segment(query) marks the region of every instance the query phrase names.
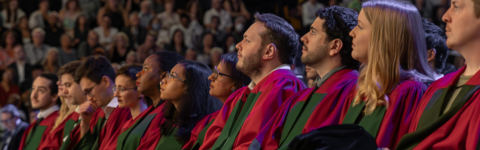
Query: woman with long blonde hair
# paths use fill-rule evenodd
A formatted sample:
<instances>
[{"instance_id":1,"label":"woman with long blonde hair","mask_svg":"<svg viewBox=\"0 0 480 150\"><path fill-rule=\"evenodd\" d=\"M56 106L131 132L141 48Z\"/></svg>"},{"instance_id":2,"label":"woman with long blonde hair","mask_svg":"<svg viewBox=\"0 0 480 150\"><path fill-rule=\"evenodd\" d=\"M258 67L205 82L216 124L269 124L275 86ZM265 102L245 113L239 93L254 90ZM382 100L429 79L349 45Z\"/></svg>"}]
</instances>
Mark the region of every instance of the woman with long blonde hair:
<instances>
[{"instance_id":1,"label":"woman with long blonde hair","mask_svg":"<svg viewBox=\"0 0 480 150\"><path fill-rule=\"evenodd\" d=\"M352 93L352 99L345 106L344 114L342 124L352 123L360 125L375 138L378 146L393 149L403 135L407 133L410 123L412 119L412 115L427 87L420 81L431 78L431 71L428 66L426 52L426 47L421 17L414 5L403 2L393 1L370 1L363 4L362 9L358 17L358 25L352 30L350 34L353 38L353 46L352 57L364 64L361 67L356 91Z\"/></svg>"}]
</instances>

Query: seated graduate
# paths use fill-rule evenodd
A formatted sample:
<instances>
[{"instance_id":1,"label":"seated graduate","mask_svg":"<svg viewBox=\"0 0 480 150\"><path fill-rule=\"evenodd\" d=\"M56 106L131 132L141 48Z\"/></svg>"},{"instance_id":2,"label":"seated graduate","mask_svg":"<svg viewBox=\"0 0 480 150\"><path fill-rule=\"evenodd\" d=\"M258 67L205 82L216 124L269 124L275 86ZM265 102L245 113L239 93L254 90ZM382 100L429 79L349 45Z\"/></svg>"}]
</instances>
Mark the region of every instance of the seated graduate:
<instances>
[{"instance_id":1,"label":"seated graduate","mask_svg":"<svg viewBox=\"0 0 480 150\"><path fill-rule=\"evenodd\" d=\"M80 65L82 61L73 61L66 64L60 68L58 73L61 82L58 86L59 92L63 94L63 98L62 105L60 109L60 115L56 120L55 127L48 136L47 140L40 145L38 149L43 150L49 149L50 150L56 150L60 149L64 150L68 149L72 149L76 143L71 141L70 134L77 132L73 129L80 129L75 127L80 124L80 116L78 112L77 113L78 109L81 104L87 101L86 95L81 90L80 85L74 82L74 78L76 70Z\"/></svg>"},{"instance_id":2,"label":"seated graduate","mask_svg":"<svg viewBox=\"0 0 480 150\"><path fill-rule=\"evenodd\" d=\"M455 0L451 2L451 6L443 16L443 20L446 24L446 45L450 48L460 53L465 59L466 65L457 71L449 74L431 84L421 101L414 115L409 133L402 138L396 149L479 149L480 118L480 94L480 71L480 64L479 60L480 52L478 49L480 46L480 38L477 33L480 29L480 1L474 0Z\"/></svg>"},{"instance_id":3,"label":"seated graduate","mask_svg":"<svg viewBox=\"0 0 480 150\"><path fill-rule=\"evenodd\" d=\"M223 55L220 63L215 67L214 72L207 79L211 81L209 94L212 96L217 98L223 103L237 90L243 87L248 85L251 81L249 77L245 75L235 68L238 61L237 53L228 53ZM183 149L198 149L203 143L207 129L208 129L218 115L219 111L217 111L202 119L192 131L189 141L184 145Z\"/></svg>"},{"instance_id":4,"label":"seated graduate","mask_svg":"<svg viewBox=\"0 0 480 150\"><path fill-rule=\"evenodd\" d=\"M296 77L290 66L293 62L296 53L300 47L299 38L291 25L283 19L272 14L260 14L256 13L255 18L256 22L245 32L243 40L236 45L238 52L238 62L235 67L253 80L248 87L244 87L239 89L228 98L225 103L214 122L207 131L204 142L200 149L246 149L254 139L263 127L279 108L282 103L297 92L307 87L301 80Z\"/></svg>"},{"instance_id":5,"label":"seated graduate","mask_svg":"<svg viewBox=\"0 0 480 150\"><path fill-rule=\"evenodd\" d=\"M358 25L354 28L350 34L353 38L353 46L352 57L357 60L363 63L358 80L356 89L352 93L351 99L344 106L341 122L344 124L357 124L361 126L375 138L379 147L393 149L396 145L402 136L408 132L414 111L417 106L427 87L422 81L423 77L431 78L431 70L428 65L426 53L425 39L420 14L414 5L399 1L369 1L364 3L358 17Z\"/></svg>"},{"instance_id":6,"label":"seated graduate","mask_svg":"<svg viewBox=\"0 0 480 150\"><path fill-rule=\"evenodd\" d=\"M222 102L208 94L210 87L209 88L210 83L207 78L212 72L209 67L201 63L187 60L179 62L171 71L167 73L161 84L161 99L166 101L163 107L163 112L164 120L161 125L161 136L156 144L152 145L156 150L167 149L182 149L182 148L188 140L193 129L197 124L201 120L206 116L220 109L222 105Z\"/></svg>"},{"instance_id":7,"label":"seated graduate","mask_svg":"<svg viewBox=\"0 0 480 150\"><path fill-rule=\"evenodd\" d=\"M31 100L32 108L40 110L37 116L37 120L32 123L25 131L21 141L19 149L22 150L27 149L25 150L37 149L46 139L55 124L55 121L59 114L59 106L56 104L58 100L58 89L56 85L58 78L55 74L42 74L34 80L32 86L32 90L30 98Z\"/></svg>"},{"instance_id":8,"label":"seated graduate","mask_svg":"<svg viewBox=\"0 0 480 150\"><path fill-rule=\"evenodd\" d=\"M162 51L153 54L149 56L145 60L143 64L143 69L135 75L137 78L136 83L138 92L143 95L147 102L151 101L151 106L144 112L148 112L148 116L143 119L141 124L147 125L147 127L141 126L135 126L133 130L139 133L132 134L128 136L124 147L136 147L140 150L149 148L153 145L158 142L158 138L161 136L160 131L160 126L164 119L163 113L163 109L164 101L160 97L160 83L163 77L165 77L166 72L171 70L180 61L184 60L184 57L175 52ZM140 141L136 140L141 137Z\"/></svg>"},{"instance_id":9,"label":"seated graduate","mask_svg":"<svg viewBox=\"0 0 480 150\"><path fill-rule=\"evenodd\" d=\"M137 90L135 83L137 79L136 74L142 70L143 66L139 64L132 64L123 66L118 70L116 74L114 92L114 96L117 97L119 103L118 108L129 108L132 118L123 124L122 128L116 133L118 138L112 138L104 149L134 149L138 147L130 147L135 146L139 145L134 143L139 143L142 135L148 126L150 122L142 122L149 113L145 111L148 107L147 103L141 94Z\"/></svg>"},{"instance_id":10,"label":"seated graduate","mask_svg":"<svg viewBox=\"0 0 480 150\"><path fill-rule=\"evenodd\" d=\"M319 76L315 82L316 83L314 88L305 89L299 92L286 101L262 131L252 143L249 149L288 149L288 145L296 136L307 133L320 127L339 124L340 119L343 107L347 100L349 93L355 89L356 81L357 83L359 62L353 59L351 55L352 49L352 38L348 34L357 24L356 20L358 13L351 9L342 7L333 6L324 9L320 9L316 11L317 18L310 27L310 31L300 39L304 43L301 58L302 63L315 69Z\"/></svg>"},{"instance_id":11,"label":"seated graduate","mask_svg":"<svg viewBox=\"0 0 480 150\"><path fill-rule=\"evenodd\" d=\"M72 137L72 141L76 142L74 149L82 149L86 150L97 149L103 149L107 146L108 140L115 138L117 130L121 130L122 125L131 118L130 110L127 108L118 108L118 99L114 95L113 87L115 87L114 78L115 80L115 72L108 59L102 56L92 56L82 61L75 74L75 82L79 83L82 90L87 96L88 101L82 104L79 109L79 113L81 117L81 123L77 127L81 128Z\"/></svg>"}]
</instances>

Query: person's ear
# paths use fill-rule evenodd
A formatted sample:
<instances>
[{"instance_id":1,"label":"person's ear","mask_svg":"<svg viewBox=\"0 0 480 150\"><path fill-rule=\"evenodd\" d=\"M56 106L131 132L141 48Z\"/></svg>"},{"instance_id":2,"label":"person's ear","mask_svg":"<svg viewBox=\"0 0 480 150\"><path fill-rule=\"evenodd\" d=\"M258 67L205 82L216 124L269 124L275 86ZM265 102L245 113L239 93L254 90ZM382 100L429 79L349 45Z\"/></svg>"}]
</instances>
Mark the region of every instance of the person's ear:
<instances>
[{"instance_id":1,"label":"person's ear","mask_svg":"<svg viewBox=\"0 0 480 150\"><path fill-rule=\"evenodd\" d=\"M329 46L329 55L332 56L336 55L336 54L340 53L340 51L343 47L343 42L339 39L335 39L329 42L330 43Z\"/></svg>"},{"instance_id":2,"label":"person's ear","mask_svg":"<svg viewBox=\"0 0 480 150\"><path fill-rule=\"evenodd\" d=\"M436 53L436 49L432 48L432 49L427 50L427 58L428 62L429 62L435 59Z\"/></svg>"},{"instance_id":3,"label":"person's ear","mask_svg":"<svg viewBox=\"0 0 480 150\"><path fill-rule=\"evenodd\" d=\"M273 58L274 58L275 54L276 52L277 54L277 46L276 48L275 44L271 43L266 46L266 50L264 51L262 59L263 58L265 60L269 60Z\"/></svg>"},{"instance_id":4,"label":"person's ear","mask_svg":"<svg viewBox=\"0 0 480 150\"><path fill-rule=\"evenodd\" d=\"M111 79L109 77L105 76L102 77L102 82L106 83L105 84L106 89L107 88L110 87L110 86L112 83Z\"/></svg>"}]
</instances>

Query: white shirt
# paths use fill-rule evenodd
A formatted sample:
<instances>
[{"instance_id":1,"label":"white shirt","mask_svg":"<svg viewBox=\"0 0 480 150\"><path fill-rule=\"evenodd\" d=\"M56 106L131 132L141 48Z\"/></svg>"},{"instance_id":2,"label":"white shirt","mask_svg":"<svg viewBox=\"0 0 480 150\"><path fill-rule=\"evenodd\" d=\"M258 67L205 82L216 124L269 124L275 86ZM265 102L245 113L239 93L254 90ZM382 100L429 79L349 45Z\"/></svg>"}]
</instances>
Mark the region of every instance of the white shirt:
<instances>
[{"instance_id":1,"label":"white shirt","mask_svg":"<svg viewBox=\"0 0 480 150\"><path fill-rule=\"evenodd\" d=\"M107 46L105 47L108 51L111 47L111 45L114 39L114 38L118 32L119 32L117 28L113 27L110 27L110 31L108 36L107 37L104 33L104 29L101 27L96 27L95 29L94 27L94 32L96 32L98 34L99 38L99 44L103 45L107 44Z\"/></svg>"},{"instance_id":2,"label":"white shirt","mask_svg":"<svg viewBox=\"0 0 480 150\"><path fill-rule=\"evenodd\" d=\"M40 111L37 116L37 118L44 118L44 119L46 118L51 114L61 109L59 107L58 105L53 105L53 106L43 111Z\"/></svg>"},{"instance_id":3,"label":"white shirt","mask_svg":"<svg viewBox=\"0 0 480 150\"><path fill-rule=\"evenodd\" d=\"M204 24L206 25L211 23L211 20L213 16L215 16L219 17L219 21L220 23L218 29L224 31L228 27L234 26L232 24L231 16L228 12L223 9L220 10L220 12L213 8L212 8L206 12L204 18Z\"/></svg>"},{"instance_id":4,"label":"white shirt","mask_svg":"<svg viewBox=\"0 0 480 150\"><path fill-rule=\"evenodd\" d=\"M169 15L167 12L163 12L157 15L157 17L161 20L162 24L162 28L167 29L171 29L169 28L177 24L180 24L180 18L178 14L173 12Z\"/></svg>"},{"instance_id":5,"label":"white shirt","mask_svg":"<svg viewBox=\"0 0 480 150\"><path fill-rule=\"evenodd\" d=\"M12 138L14 133L15 133L15 129L14 128L11 132L10 130L10 134L6 140L5 145L3 149L6 150L7 150ZM18 127L21 122L21 119L17 119L16 122L16 126Z\"/></svg>"},{"instance_id":6,"label":"white shirt","mask_svg":"<svg viewBox=\"0 0 480 150\"><path fill-rule=\"evenodd\" d=\"M108 119L110 115L113 111L116 107L117 109L119 102L118 104L118 100L117 97L114 97L107 105L107 106L102 107L103 110L105 114L105 118Z\"/></svg>"},{"instance_id":7,"label":"white shirt","mask_svg":"<svg viewBox=\"0 0 480 150\"><path fill-rule=\"evenodd\" d=\"M303 26L310 26L315 20L317 18L316 13L312 13L315 12L320 8L324 8L323 4L317 2L314 4L313 4L309 1L308 1L303 4L302 5L302 20Z\"/></svg>"},{"instance_id":8,"label":"white shirt","mask_svg":"<svg viewBox=\"0 0 480 150\"><path fill-rule=\"evenodd\" d=\"M291 70L291 68L289 64L284 64L274 69L270 72L269 73L269 74L266 75L268 76L270 74L275 71L278 70L282 69ZM253 89L256 85L256 83L254 83L253 79L250 84L248 86L249 89L252 90L253 90Z\"/></svg>"}]
</instances>

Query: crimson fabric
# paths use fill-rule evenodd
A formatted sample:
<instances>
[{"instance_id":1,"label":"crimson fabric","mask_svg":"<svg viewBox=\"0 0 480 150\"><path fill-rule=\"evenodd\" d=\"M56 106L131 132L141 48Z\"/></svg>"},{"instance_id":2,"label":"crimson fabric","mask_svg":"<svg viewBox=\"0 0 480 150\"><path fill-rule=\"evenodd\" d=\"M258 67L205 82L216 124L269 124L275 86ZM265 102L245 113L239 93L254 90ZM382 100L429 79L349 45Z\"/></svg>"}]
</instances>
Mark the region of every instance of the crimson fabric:
<instances>
[{"instance_id":1,"label":"crimson fabric","mask_svg":"<svg viewBox=\"0 0 480 150\"><path fill-rule=\"evenodd\" d=\"M60 115L59 114L58 111L56 111L54 112L44 119L37 125L40 126L47 126L42 136L42 139L40 139L40 143L42 143L46 140L48 135L52 129L55 123L56 118ZM19 150L23 150L26 145L26 140L32 129L35 125L37 121L35 121L26 129L22 138L19 148Z\"/></svg>"},{"instance_id":2,"label":"crimson fabric","mask_svg":"<svg viewBox=\"0 0 480 150\"><path fill-rule=\"evenodd\" d=\"M44 142L41 143L38 149L39 150L58 150L62 146L64 137L64 131L66 123L69 120L73 120L76 122L79 118L79 114L75 112L73 112L67 116L54 130L50 133L49 134ZM72 132L75 132L73 129Z\"/></svg>"},{"instance_id":3,"label":"crimson fabric","mask_svg":"<svg viewBox=\"0 0 480 150\"><path fill-rule=\"evenodd\" d=\"M151 149L155 149L155 148L159 141L161 136L160 131L160 126L161 124L164 120L163 113L163 109L162 109L165 103L160 104L162 105L157 106L154 110L149 113L149 115L155 115L155 117L152 121L146 132L146 133L142 138L139 147L138 146L137 150L144 150Z\"/></svg>"}]
</instances>

